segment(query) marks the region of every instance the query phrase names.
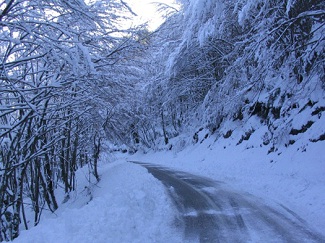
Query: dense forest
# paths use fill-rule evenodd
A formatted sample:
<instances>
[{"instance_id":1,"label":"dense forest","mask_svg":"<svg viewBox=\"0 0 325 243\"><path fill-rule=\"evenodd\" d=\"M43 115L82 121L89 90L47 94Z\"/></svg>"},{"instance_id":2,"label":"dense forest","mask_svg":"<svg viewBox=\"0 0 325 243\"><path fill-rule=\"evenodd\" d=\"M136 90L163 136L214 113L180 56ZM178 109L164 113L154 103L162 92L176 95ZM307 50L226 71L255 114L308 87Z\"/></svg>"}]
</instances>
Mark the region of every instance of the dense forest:
<instances>
[{"instance_id":1,"label":"dense forest","mask_svg":"<svg viewBox=\"0 0 325 243\"><path fill-rule=\"evenodd\" d=\"M267 131L262 139L263 145L270 145L270 152L275 151L280 144L288 146L296 141L289 136L296 136L308 130L322 114L325 108L316 103L324 99L325 83L324 54L325 38L325 1L318 0L182 0L180 11L161 4L162 11L167 11L165 22L154 32L147 31L146 26L124 29L120 22L134 14L124 1L115 0L109 1L99 0L86 3L82 0L4 0L0 4L0 241L8 241L18 237L20 227L28 229L25 210L34 211L34 226L39 223L43 210L55 211L58 207L55 190L64 190L67 199L76 186L75 173L78 168L88 165L90 177L100 180L97 167L100 152L105 149L119 149L131 152L143 149L179 149L191 143L199 143L199 131L206 131L205 136L230 137L234 129L240 127L253 117L258 119L258 124L243 131L243 140L248 139L258 126L267 126ZM298 128L293 127L293 116L303 111L307 107L312 107L311 119ZM311 142L325 140L325 132L310 137Z\"/></svg>"}]
</instances>

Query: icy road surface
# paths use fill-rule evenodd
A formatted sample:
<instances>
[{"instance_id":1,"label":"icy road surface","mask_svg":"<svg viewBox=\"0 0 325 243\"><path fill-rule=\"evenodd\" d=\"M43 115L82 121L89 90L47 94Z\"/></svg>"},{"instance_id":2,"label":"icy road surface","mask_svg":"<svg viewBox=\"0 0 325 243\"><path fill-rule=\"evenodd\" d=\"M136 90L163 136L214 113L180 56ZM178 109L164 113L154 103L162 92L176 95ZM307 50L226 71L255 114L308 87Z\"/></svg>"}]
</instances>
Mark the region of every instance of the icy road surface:
<instances>
[{"instance_id":1,"label":"icy road surface","mask_svg":"<svg viewBox=\"0 0 325 243\"><path fill-rule=\"evenodd\" d=\"M148 169L151 174L162 182L168 190L182 216L177 224L184 230L185 242L276 242L325 242L325 237L315 232L295 213L283 205L272 203L267 203L251 195L238 192L228 188L224 183L210 180L210 179L182 172L176 171L155 165L137 162L133 162L141 165Z\"/></svg>"}]
</instances>

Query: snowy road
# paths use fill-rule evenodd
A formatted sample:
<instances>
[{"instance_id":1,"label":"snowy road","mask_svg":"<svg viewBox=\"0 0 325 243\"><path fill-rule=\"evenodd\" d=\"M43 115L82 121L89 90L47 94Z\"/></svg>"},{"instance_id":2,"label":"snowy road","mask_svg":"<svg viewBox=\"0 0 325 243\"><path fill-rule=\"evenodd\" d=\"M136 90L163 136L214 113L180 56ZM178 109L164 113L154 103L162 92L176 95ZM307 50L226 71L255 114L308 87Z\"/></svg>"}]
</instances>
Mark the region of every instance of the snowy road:
<instances>
[{"instance_id":1,"label":"snowy road","mask_svg":"<svg viewBox=\"0 0 325 243\"><path fill-rule=\"evenodd\" d=\"M325 242L325 237L311 230L300 217L285 206L273 203L269 204L251 195L236 192L228 188L224 183L210 180L210 179L150 164L137 162L133 162L141 165L148 169L151 174L162 182L167 188L179 211L182 216L176 224L180 229L184 230L184 242L282 242Z\"/></svg>"}]
</instances>

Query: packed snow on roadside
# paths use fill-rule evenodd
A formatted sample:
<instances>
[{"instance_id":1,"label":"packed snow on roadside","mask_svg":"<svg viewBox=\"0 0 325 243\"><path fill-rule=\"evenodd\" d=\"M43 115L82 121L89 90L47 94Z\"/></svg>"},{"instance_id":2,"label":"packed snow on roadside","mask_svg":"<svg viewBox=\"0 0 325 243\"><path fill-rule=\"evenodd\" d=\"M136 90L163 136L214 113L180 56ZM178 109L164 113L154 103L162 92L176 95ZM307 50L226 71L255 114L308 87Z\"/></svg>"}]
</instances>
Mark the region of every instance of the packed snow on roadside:
<instances>
[{"instance_id":1,"label":"packed snow on roadside","mask_svg":"<svg viewBox=\"0 0 325 243\"><path fill-rule=\"evenodd\" d=\"M177 226L176 225L178 215L165 189L161 183L140 166L124 161L118 160L112 163L101 164L100 168L101 174L101 181L90 188L87 181L87 176L82 169L78 171L78 191L74 195L70 194L70 199L65 203L53 214L46 214L39 224L27 231L23 230L18 238L13 242L34 243L54 242L59 243L85 243L94 242L98 243L115 242L181 242L181 237Z\"/></svg>"}]
</instances>

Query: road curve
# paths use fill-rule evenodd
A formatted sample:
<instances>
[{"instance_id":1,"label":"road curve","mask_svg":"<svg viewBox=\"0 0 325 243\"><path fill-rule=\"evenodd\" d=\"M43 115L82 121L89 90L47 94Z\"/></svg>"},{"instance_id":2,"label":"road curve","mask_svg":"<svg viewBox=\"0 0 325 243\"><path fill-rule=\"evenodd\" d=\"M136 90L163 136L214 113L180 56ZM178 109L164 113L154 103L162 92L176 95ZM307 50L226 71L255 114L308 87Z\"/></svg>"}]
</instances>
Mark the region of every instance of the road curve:
<instances>
[{"instance_id":1,"label":"road curve","mask_svg":"<svg viewBox=\"0 0 325 243\"><path fill-rule=\"evenodd\" d=\"M184 230L184 242L217 242L228 243L252 242L297 243L310 242L325 243L325 237L314 231L296 214L289 209L282 205L274 204L271 206L251 195L241 194L230 189L222 182L213 181L207 178L154 165L135 161L130 161L146 168L151 174L162 182L168 190L170 195L182 216L178 226Z\"/></svg>"}]
</instances>

